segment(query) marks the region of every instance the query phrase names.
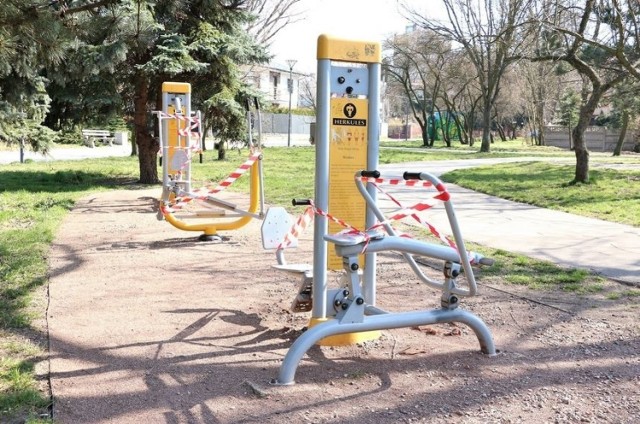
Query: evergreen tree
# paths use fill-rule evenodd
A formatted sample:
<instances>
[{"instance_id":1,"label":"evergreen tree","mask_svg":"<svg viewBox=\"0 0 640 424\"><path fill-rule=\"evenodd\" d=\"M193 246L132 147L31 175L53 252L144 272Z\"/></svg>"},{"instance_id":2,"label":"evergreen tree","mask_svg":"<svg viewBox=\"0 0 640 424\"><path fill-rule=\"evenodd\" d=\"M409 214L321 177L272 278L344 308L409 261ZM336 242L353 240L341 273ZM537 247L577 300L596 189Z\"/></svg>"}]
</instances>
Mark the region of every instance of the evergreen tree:
<instances>
[{"instance_id":1,"label":"evergreen tree","mask_svg":"<svg viewBox=\"0 0 640 424\"><path fill-rule=\"evenodd\" d=\"M134 137L139 157L141 183L158 183L156 159L160 147L154 133L155 121L150 112L161 108L161 82L172 80L191 83L193 87L193 109L201 109L209 119L218 124L214 128L222 137L239 138L242 133L244 114L239 102L249 90L240 80L239 65L246 63L267 61L266 52L250 38L244 27L253 18L244 8L244 0L225 1L217 0L146 1L142 0L121 0L100 9L76 15L66 24L73 28L77 41L69 46L68 60L63 65L51 70L50 77L55 82L54 99L54 116L57 124L74 123L90 120L88 113L107 120L110 114L122 108L133 111Z\"/></svg>"},{"instance_id":2,"label":"evergreen tree","mask_svg":"<svg viewBox=\"0 0 640 424\"><path fill-rule=\"evenodd\" d=\"M52 133L41 125L49 109L50 99L46 91L47 80L41 75L43 65L59 63L63 56L66 29L62 26L55 9L49 7L50 1L22 1L14 0L4 2L0 8L0 140L10 144L30 145L33 150L46 153L52 140Z\"/></svg>"}]
</instances>

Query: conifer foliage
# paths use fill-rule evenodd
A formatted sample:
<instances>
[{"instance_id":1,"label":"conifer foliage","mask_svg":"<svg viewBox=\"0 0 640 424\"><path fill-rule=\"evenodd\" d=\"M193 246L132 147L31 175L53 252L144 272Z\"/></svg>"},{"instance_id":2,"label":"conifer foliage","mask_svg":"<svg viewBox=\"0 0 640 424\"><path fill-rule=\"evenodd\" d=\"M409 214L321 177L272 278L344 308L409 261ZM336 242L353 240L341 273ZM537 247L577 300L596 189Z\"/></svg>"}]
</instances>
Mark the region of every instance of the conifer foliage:
<instances>
[{"instance_id":1,"label":"conifer foliage","mask_svg":"<svg viewBox=\"0 0 640 424\"><path fill-rule=\"evenodd\" d=\"M193 88L193 109L200 109L218 137L225 139L242 138L244 119L241 104L251 89L241 81L240 65L265 62L268 58L265 49L257 43L246 29L255 19L248 10L246 0L28 0L10 0L0 10L0 137L11 142L11 133L5 128L14 128L16 119L40 120L56 131L105 123L115 116L129 116L134 125L133 137L139 158L141 183L158 183L157 159L158 145L156 122L150 112L160 109L161 87L163 81L190 82Z\"/></svg>"}]
</instances>

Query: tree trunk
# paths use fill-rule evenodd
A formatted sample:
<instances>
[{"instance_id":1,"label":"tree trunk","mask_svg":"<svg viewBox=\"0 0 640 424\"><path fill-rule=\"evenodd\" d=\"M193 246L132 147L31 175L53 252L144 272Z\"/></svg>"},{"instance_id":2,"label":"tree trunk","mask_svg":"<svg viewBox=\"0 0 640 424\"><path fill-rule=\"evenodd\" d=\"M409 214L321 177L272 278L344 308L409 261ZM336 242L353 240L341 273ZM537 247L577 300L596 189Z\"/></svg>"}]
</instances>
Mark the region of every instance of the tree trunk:
<instances>
[{"instance_id":1,"label":"tree trunk","mask_svg":"<svg viewBox=\"0 0 640 424\"><path fill-rule=\"evenodd\" d=\"M536 144L539 146L544 146L546 145L545 136L544 121L540 120L538 123L538 125L536 133Z\"/></svg>"},{"instance_id":2,"label":"tree trunk","mask_svg":"<svg viewBox=\"0 0 640 424\"><path fill-rule=\"evenodd\" d=\"M582 109L576 126L572 131L573 145L576 158L576 163L575 176L572 183L589 183L589 154L584 137L584 134L590 120L591 113Z\"/></svg>"},{"instance_id":3,"label":"tree trunk","mask_svg":"<svg viewBox=\"0 0 640 424\"><path fill-rule=\"evenodd\" d=\"M139 164L140 178L139 182L142 184L155 184L159 183L156 161L159 148L158 141L149 132L147 123L148 119L147 108L149 92L149 83L146 77L141 74L135 76L134 115L135 143L137 144L139 155Z\"/></svg>"},{"instance_id":4,"label":"tree trunk","mask_svg":"<svg viewBox=\"0 0 640 424\"><path fill-rule=\"evenodd\" d=\"M497 130L501 140L502 141L504 142L507 141L505 130L502 124L497 124Z\"/></svg>"},{"instance_id":5,"label":"tree trunk","mask_svg":"<svg viewBox=\"0 0 640 424\"><path fill-rule=\"evenodd\" d=\"M456 126L458 134L458 137L461 144L468 144L468 137L466 131L466 130L460 121L460 120L457 114L454 114L454 122Z\"/></svg>"},{"instance_id":6,"label":"tree trunk","mask_svg":"<svg viewBox=\"0 0 640 424\"><path fill-rule=\"evenodd\" d=\"M481 145L480 152L490 152L490 145L492 141L491 130L491 108L489 103L485 101L484 108L482 116L483 122L482 121L483 127L482 141Z\"/></svg>"},{"instance_id":7,"label":"tree trunk","mask_svg":"<svg viewBox=\"0 0 640 424\"><path fill-rule=\"evenodd\" d=\"M619 137L616 144L613 154L613 156L620 156L623 144L626 137L628 126L630 119L629 113L625 110L622 115L622 128L621 126Z\"/></svg>"},{"instance_id":8,"label":"tree trunk","mask_svg":"<svg viewBox=\"0 0 640 424\"><path fill-rule=\"evenodd\" d=\"M226 160L226 141L222 141L222 140L217 143L218 156L218 160L220 161L222 161Z\"/></svg>"},{"instance_id":9,"label":"tree trunk","mask_svg":"<svg viewBox=\"0 0 640 424\"><path fill-rule=\"evenodd\" d=\"M435 141L437 137L437 129L436 124L435 115L432 111L429 116L429 120L428 121L429 123L427 127L427 132L429 139L429 147L433 147L435 143Z\"/></svg>"},{"instance_id":10,"label":"tree trunk","mask_svg":"<svg viewBox=\"0 0 640 424\"><path fill-rule=\"evenodd\" d=\"M137 156L138 152L137 148L136 135L135 126L134 129L132 136L133 140L131 142L131 152L130 156Z\"/></svg>"},{"instance_id":11,"label":"tree trunk","mask_svg":"<svg viewBox=\"0 0 640 424\"><path fill-rule=\"evenodd\" d=\"M475 123L475 110L470 110L472 111L468 114L469 118L466 122L467 128L467 132L469 136L468 141L469 147L473 147L475 143L474 131Z\"/></svg>"},{"instance_id":12,"label":"tree trunk","mask_svg":"<svg viewBox=\"0 0 640 424\"><path fill-rule=\"evenodd\" d=\"M443 140L445 144L447 147L451 147L451 139L449 129L450 124L449 119L448 117L441 126L442 128Z\"/></svg>"},{"instance_id":13,"label":"tree trunk","mask_svg":"<svg viewBox=\"0 0 640 424\"><path fill-rule=\"evenodd\" d=\"M429 134L428 125L424 125L420 124L423 142L423 146L427 147L431 147L429 140Z\"/></svg>"},{"instance_id":14,"label":"tree trunk","mask_svg":"<svg viewBox=\"0 0 640 424\"><path fill-rule=\"evenodd\" d=\"M535 127L537 128L536 135L536 144L540 146L546 146L544 127L545 120L545 103L546 93L546 89L543 84L539 89L539 98L536 104L536 109L537 121Z\"/></svg>"}]
</instances>

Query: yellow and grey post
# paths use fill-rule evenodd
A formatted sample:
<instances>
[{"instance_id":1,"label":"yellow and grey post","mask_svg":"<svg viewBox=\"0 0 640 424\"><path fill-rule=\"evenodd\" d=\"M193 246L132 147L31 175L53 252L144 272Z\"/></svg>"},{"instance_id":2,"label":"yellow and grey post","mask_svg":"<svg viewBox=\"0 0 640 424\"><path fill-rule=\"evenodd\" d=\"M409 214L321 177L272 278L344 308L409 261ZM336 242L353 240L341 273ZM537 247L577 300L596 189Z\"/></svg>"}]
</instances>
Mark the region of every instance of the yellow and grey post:
<instances>
[{"instance_id":1,"label":"yellow and grey post","mask_svg":"<svg viewBox=\"0 0 640 424\"><path fill-rule=\"evenodd\" d=\"M162 112L166 114L184 115L187 119L184 125L188 130L190 126L189 120L191 117L191 85L187 83L167 82L162 83ZM173 155L182 147L186 153L190 143L189 135L185 136L179 135L177 131L169 131L169 119L161 119L161 131L163 175L163 185L166 187L173 172L177 173L182 169L172 169L172 162ZM181 181L186 191L191 191L190 183L191 163L189 162L183 171L184 175ZM168 193L166 189L163 189L163 200L168 200ZM182 128L182 123L177 119L175 119L176 128Z\"/></svg>"},{"instance_id":2,"label":"yellow and grey post","mask_svg":"<svg viewBox=\"0 0 640 424\"><path fill-rule=\"evenodd\" d=\"M380 51L379 43L334 39L322 34L318 40L316 132L315 204L320 210L328 211L329 207L330 173L331 99L333 95L341 96L345 95L365 97L368 103L367 128L367 152L366 165L368 170L376 170L378 166L380 120L379 116L380 78L381 74ZM314 223L313 302L312 319L326 319L327 303L327 243L324 238L328 231L328 222L325 216L316 216ZM376 267L376 253L366 254L364 272L364 297L368 304L375 305ZM339 76L348 68L333 66L334 61L364 64L366 68L354 68L347 71L356 74L363 84L351 86L336 82ZM369 227L375 224L376 217L367 206L365 214L365 226ZM350 54L350 51L365 51L365 46L374 46L368 54ZM372 186L369 194L375 199L378 195Z\"/></svg>"}]
</instances>

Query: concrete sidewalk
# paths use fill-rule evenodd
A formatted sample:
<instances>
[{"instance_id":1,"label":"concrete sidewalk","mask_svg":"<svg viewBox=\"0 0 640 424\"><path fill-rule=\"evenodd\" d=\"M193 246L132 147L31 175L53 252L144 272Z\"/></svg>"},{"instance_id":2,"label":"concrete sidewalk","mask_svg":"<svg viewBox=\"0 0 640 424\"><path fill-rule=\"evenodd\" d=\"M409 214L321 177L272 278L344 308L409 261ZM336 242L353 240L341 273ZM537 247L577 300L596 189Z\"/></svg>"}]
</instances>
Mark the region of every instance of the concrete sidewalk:
<instances>
[{"instance_id":1,"label":"concrete sidewalk","mask_svg":"<svg viewBox=\"0 0 640 424\"><path fill-rule=\"evenodd\" d=\"M59 148L53 148L47 156L27 149L24 150L24 161L29 160L38 162L64 160L79 160L93 158L116 157L129 156L131 153L131 145L127 143L123 145L101 146L93 148L81 146L77 147ZM10 151L0 151L0 164L16 163L20 162L20 154L19 150L12 150Z\"/></svg>"},{"instance_id":2,"label":"concrete sidewalk","mask_svg":"<svg viewBox=\"0 0 640 424\"><path fill-rule=\"evenodd\" d=\"M123 145L103 146L92 148L83 146L62 148L55 148L47 155L36 153L26 148L23 153L25 161L28 160L39 162L45 161L68 160L77 160L93 158L116 157L129 156L131 153L131 145L128 143ZM309 135L305 134L292 134L290 141L288 140L286 135L278 134L264 134L263 146L268 147L286 147L288 143L292 146L298 146L307 147L311 145L309 141ZM7 164L20 162L20 153L18 149L7 151L0 151L0 164ZM213 149L213 141L209 140L206 147L211 150Z\"/></svg>"},{"instance_id":3,"label":"concrete sidewalk","mask_svg":"<svg viewBox=\"0 0 640 424\"><path fill-rule=\"evenodd\" d=\"M447 184L465 240L491 247L518 253L537 259L547 260L562 266L584 268L618 281L640 286L640 228L565 213L514 202L472 191L451 184ZM432 173L437 176L454 169L523 160L522 158L489 159L397 164L380 166L385 175L401 175L404 171ZM391 192L403 205L408 206L416 203L415 190L398 188ZM434 214L431 223L446 233L449 228L445 213ZM384 209L392 209L393 205L383 195L379 197Z\"/></svg>"}]
</instances>

